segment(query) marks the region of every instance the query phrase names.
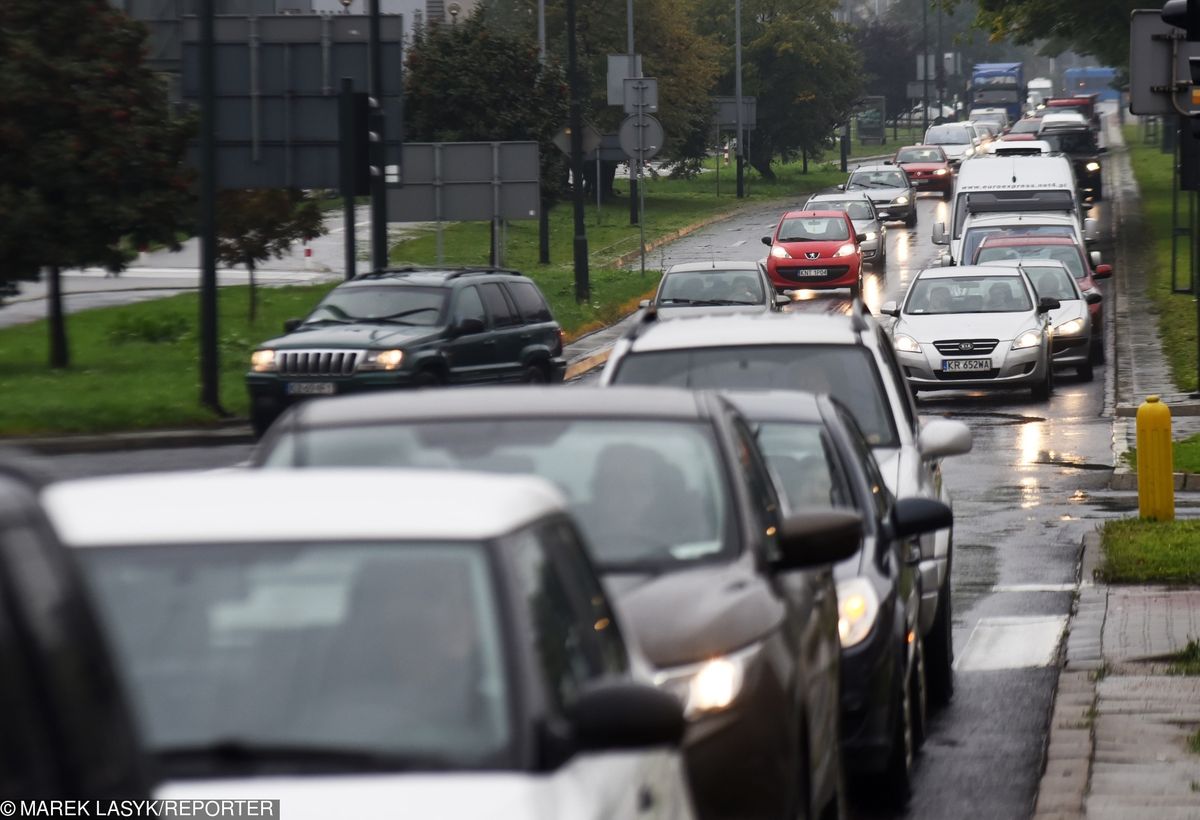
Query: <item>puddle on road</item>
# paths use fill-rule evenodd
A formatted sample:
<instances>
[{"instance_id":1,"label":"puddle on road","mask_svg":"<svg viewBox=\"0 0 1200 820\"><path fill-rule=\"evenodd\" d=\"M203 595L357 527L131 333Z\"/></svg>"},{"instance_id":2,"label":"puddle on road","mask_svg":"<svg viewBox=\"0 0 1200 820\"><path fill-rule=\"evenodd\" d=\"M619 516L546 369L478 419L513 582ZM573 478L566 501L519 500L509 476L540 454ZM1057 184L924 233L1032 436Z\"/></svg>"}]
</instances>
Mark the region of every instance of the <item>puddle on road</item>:
<instances>
[{"instance_id":1,"label":"puddle on road","mask_svg":"<svg viewBox=\"0 0 1200 820\"><path fill-rule=\"evenodd\" d=\"M1085 461L1082 457L1058 452L1051 450L1042 450L1037 453L1037 457L1029 462L1033 464L1065 467L1071 469L1100 471L1113 469L1112 465L1098 464Z\"/></svg>"},{"instance_id":2,"label":"puddle on road","mask_svg":"<svg viewBox=\"0 0 1200 820\"><path fill-rule=\"evenodd\" d=\"M981 426L1013 426L1047 422L1046 418L1021 414L990 411L950 410L952 411L922 413L922 415L936 415L946 418L964 420L977 420Z\"/></svg>"}]
</instances>

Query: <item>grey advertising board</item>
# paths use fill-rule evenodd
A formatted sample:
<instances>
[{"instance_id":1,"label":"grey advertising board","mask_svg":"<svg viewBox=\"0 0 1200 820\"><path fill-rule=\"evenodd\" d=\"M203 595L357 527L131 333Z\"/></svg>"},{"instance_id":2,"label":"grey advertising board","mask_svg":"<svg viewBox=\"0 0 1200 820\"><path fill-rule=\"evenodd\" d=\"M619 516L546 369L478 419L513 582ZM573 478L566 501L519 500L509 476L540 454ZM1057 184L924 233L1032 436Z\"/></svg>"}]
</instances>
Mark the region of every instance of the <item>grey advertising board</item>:
<instances>
[{"instance_id":1,"label":"grey advertising board","mask_svg":"<svg viewBox=\"0 0 1200 820\"><path fill-rule=\"evenodd\" d=\"M1187 43L1184 30L1168 24L1161 19L1159 9L1136 9L1131 14L1129 77L1129 108L1132 113L1141 115L1172 114L1199 108L1200 106L1191 106L1187 91L1178 91L1173 95L1167 91L1173 80L1172 73L1182 82L1190 82L1189 56L1200 57L1200 43ZM1175 43L1177 52L1173 67L1172 53Z\"/></svg>"},{"instance_id":2,"label":"grey advertising board","mask_svg":"<svg viewBox=\"0 0 1200 820\"><path fill-rule=\"evenodd\" d=\"M495 217L512 220L537 218L540 206L540 160L538 142L408 143L403 148L404 188L390 187L387 192L388 220L394 222L449 221L488 221Z\"/></svg>"},{"instance_id":3,"label":"grey advertising board","mask_svg":"<svg viewBox=\"0 0 1200 820\"><path fill-rule=\"evenodd\" d=\"M736 97L730 96L719 96L713 98L715 107L714 121L718 128L725 129L737 129L737 116ZM757 112L755 96L743 95L743 129L752 130L756 127Z\"/></svg>"},{"instance_id":4,"label":"grey advertising board","mask_svg":"<svg viewBox=\"0 0 1200 820\"><path fill-rule=\"evenodd\" d=\"M338 142L338 92L342 76L352 78L357 92L368 89L368 18L357 15L285 15L254 17L218 17L215 21L217 176L219 188L338 188L340 184ZM386 164L393 165L399 160L401 101L402 19L389 14L381 19L384 84L382 99L387 125L385 130ZM185 100L195 102L199 96L199 24L195 17L182 19L182 93Z\"/></svg>"}]
</instances>

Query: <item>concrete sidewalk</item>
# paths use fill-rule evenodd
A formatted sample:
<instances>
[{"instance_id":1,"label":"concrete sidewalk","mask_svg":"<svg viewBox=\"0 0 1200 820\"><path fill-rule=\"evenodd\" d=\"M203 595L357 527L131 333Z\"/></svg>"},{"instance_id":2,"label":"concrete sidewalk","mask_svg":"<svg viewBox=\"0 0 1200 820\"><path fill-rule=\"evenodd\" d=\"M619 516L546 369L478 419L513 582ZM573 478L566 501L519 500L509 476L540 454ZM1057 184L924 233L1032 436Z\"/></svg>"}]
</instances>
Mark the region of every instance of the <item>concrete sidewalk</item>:
<instances>
[{"instance_id":1,"label":"concrete sidewalk","mask_svg":"<svg viewBox=\"0 0 1200 820\"><path fill-rule=\"evenodd\" d=\"M1200 817L1200 756L1189 749L1189 738L1200 729L1200 677L1171 676L1164 657L1184 649L1190 640L1200 640L1200 589L1135 586L1108 586L1096 581L1103 558L1098 531L1084 538L1078 597L1070 619L1048 737L1045 768L1035 808L1035 820L1073 820L1084 817L1108 820L1171 820ZM1116 310L1111 355L1113 375L1104 412L1112 417L1114 472L1111 489L1136 490L1136 477L1121 457L1135 442L1134 412L1147 395L1158 394L1172 408L1175 437L1200 432L1200 403L1175 387L1159 339L1158 328L1141 273L1143 227L1139 193L1120 132L1112 129L1108 189L1112 201L1117 273L1106 309ZM1194 489L1177 477L1178 489Z\"/></svg>"}]
</instances>

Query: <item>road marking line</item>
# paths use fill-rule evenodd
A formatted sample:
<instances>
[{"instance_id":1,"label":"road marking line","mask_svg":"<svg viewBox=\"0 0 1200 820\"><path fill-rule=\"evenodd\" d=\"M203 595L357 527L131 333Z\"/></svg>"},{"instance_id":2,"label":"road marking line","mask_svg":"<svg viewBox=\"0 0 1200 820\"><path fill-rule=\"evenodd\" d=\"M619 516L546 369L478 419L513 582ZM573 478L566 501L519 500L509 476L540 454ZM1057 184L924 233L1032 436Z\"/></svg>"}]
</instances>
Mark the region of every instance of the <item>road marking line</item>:
<instances>
[{"instance_id":1,"label":"road marking line","mask_svg":"<svg viewBox=\"0 0 1200 820\"><path fill-rule=\"evenodd\" d=\"M1060 639L1067 623L1067 615L1055 616L986 617L977 623L954 667L959 671L994 671L1049 666L1055 659Z\"/></svg>"},{"instance_id":2,"label":"road marking line","mask_svg":"<svg viewBox=\"0 0 1200 820\"><path fill-rule=\"evenodd\" d=\"M736 241L729 247L740 247L740 246L745 244L747 240L744 239Z\"/></svg>"},{"instance_id":3,"label":"road marking line","mask_svg":"<svg viewBox=\"0 0 1200 820\"><path fill-rule=\"evenodd\" d=\"M1034 584L997 585L992 588L992 592L999 593L1020 593L1043 592L1074 592L1079 586L1074 583L1050 584Z\"/></svg>"}]
</instances>

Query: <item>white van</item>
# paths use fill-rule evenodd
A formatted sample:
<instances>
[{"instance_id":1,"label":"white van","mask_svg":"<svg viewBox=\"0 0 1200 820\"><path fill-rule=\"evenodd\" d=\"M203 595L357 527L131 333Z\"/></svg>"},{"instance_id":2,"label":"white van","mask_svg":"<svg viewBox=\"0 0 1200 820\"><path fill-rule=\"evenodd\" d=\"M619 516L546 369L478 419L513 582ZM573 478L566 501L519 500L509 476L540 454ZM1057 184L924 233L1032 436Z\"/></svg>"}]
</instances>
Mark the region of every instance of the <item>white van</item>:
<instances>
[{"instance_id":1,"label":"white van","mask_svg":"<svg viewBox=\"0 0 1200 820\"><path fill-rule=\"evenodd\" d=\"M1028 212L1065 213L1074 217L1082 239L1090 234L1094 225L1085 224L1083 217L1085 207L1078 196L1074 172L1069 158L1061 155L1015 156L977 156L962 164L957 175L948 230L945 222L934 225L933 238L934 244L949 245L949 257L952 262L959 262L964 225L975 215Z\"/></svg>"}]
</instances>

